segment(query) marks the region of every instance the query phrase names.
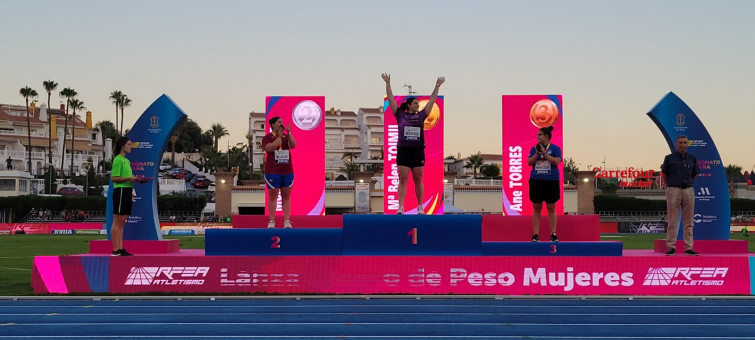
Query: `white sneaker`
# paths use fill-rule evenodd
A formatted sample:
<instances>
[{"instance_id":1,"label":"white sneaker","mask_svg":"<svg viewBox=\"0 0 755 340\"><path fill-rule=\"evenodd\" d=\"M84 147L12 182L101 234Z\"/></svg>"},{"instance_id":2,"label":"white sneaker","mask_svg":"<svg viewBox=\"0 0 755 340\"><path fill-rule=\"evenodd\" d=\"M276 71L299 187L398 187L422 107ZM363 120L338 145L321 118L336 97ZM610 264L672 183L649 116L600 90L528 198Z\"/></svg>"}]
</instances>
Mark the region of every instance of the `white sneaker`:
<instances>
[{"instance_id":1,"label":"white sneaker","mask_svg":"<svg viewBox=\"0 0 755 340\"><path fill-rule=\"evenodd\" d=\"M275 221L269 221L267 227L268 228L275 228Z\"/></svg>"},{"instance_id":2,"label":"white sneaker","mask_svg":"<svg viewBox=\"0 0 755 340\"><path fill-rule=\"evenodd\" d=\"M417 209L418 212L416 213L419 215L425 215L425 214L424 210L422 206L419 206Z\"/></svg>"},{"instance_id":3,"label":"white sneaker","mask_svg":"<svg viewBox=\"0 0 755 340\"><path fill-rule=\"evenodd\" d=\"M396 214L400 215L404 213L404 211L403 207L402 207L398 209L396 213Z\"/></svg>"},{"instance_id":4,"label":"white sneaker","mask_svg":"<svg viewBox=\"0 0 755 340\"><path fill-rule=\"evenodd\" d=\"M286 220L285 222L284 220L284 228L292 228L292 225L290 221Z\"/></svg>"}]
</instances>

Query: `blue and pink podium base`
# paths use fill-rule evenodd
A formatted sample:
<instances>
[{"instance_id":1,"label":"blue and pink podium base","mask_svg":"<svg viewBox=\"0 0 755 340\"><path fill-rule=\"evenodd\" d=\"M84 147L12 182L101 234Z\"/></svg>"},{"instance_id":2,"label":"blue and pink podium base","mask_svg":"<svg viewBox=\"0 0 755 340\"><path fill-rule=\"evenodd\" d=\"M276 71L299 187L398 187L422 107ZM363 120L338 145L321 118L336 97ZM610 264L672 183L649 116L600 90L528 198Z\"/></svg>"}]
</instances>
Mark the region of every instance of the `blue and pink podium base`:
<instances>
[{"instance_id":1,"label":"blue and pink podium base","mask_svg":"<svg viewBox=\"0 0 755 340\"><path fill-rule=\"evenodd\" d=\"M730 241L724 245L728 252L703 251L706 242L696 241L696 248L702 256L665 256L665 250L623 250L621 242L599 242L599 217L594 215L559 215L558 232L561 242L529 242L532 220L527 216L461 215L446 216L344 215L340 216L296 216L291 219L295 229L267 229L267 216L234 216L234 229L211 229L206 231L206 249L178 250L178 240L150 241L126 241L126 247L135 257L110 257L109 241L92 242L90 254L35 257L32 273L32 286L36 294L108 293L127 294L152 293L200 293L343 294L421 294L580 295L753 295L755 259L747 253L746 242ZM547 239L547 223L543 221L540 234ZM745 243L743 252L732 252L741 243Z\"/></svg>"}]
</instances>

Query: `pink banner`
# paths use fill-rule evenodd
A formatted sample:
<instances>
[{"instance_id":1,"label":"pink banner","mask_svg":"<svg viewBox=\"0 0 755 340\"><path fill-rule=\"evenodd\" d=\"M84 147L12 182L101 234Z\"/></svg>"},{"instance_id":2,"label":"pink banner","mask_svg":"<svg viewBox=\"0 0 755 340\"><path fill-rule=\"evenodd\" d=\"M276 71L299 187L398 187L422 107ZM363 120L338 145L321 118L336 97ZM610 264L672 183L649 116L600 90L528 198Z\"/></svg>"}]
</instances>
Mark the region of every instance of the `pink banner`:
<instances>
[{"instance_id":1,"label":"pink banner","mask_svg":"<svg viewBox=\"0 0 755 340\"><path fill-rule=\"evenodd\" d=\"M294 170L294 184L291 196L291 215L324 215L325 211L325 143L324 96L267 96L266 101L266 120L276 116L281 117L284 127L290 125L297 144L291 152L291 157ZM282 215L281 199L279 195L276 215ZM270 127L267 123L266 131L270 131ZM267 186L264 195L267 197ZM267 198L265 201L267 213Z\"/></svg>"},{"instance_id":2,"label":"pink banner","mask_svg":"<svg viewBox=\"0 0 755 340\"><path fill-rule=\"evenodd\" d=\"M444 97L439 95L424 125L425 148L424 185L423 204L425 213L443 215L444 191ZM398 209L398 185L399 181L396 158L399 133L396 119L387 100L384 98L384 148L385 152L384 163L384 214L395 214ZM413 180L410 179L407 185L407 192L404 204L406 214L416 214L418 205L414 190ZM425 95L421 96L415 96L419 101L419 109L423 110L430 96ZM395 96L395 100L400 105L408 96Z\"/></svg>"},{"instance_id":3,"label":"pink banner","mask_svg":"<svg viewBox=\"0 0 755 340\"><path fill-rule=\"evenodd\" d=\"M513 257L385 256L374 257L360 256L210 257L196 256L176 257L137 256L129 259L110 259L109 293L173 292L192 293L198 292L239 293L263 292L270 293L388 294L489 294L512 295L550 294L575 295L705 295L750 294L749 262L747 257L609 257Z\"/></svg>"},{"instance_id":4,"label":"pink banner","mask_svg":"<svg viewBox=\"0 0 755 340\"><path fill-rule=\"evenodd\" d=\"M530 149L537 144L537 133L539 128L553 126L551 143L560 147L564 153L563 136L563 108L561 95L502 95L502 175L503 215L531 215L533 210L529 197L529 182L531 167L526 164ZM560 176L560 184L561 200L557 201L556 210L557 214L563 215L563 162L558 165Z\"/></svg>"}]
</instances>

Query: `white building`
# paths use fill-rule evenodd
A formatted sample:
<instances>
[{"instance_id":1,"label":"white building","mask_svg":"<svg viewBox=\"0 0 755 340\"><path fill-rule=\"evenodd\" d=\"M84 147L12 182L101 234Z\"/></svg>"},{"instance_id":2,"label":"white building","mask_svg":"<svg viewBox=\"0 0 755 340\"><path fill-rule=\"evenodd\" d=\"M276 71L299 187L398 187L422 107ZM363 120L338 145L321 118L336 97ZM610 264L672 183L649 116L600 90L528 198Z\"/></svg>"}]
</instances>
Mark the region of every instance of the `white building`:
<instances>
[{"instance_id":1,"label":"white building","mask_svg":"<svg viewBox=\"0 0 755 340\"><path fill-rule=\"evenodd\" d=\"M48 109L44 104L37 108L32 102L30 109L31 145L28 140L26 106L0 104L0 158L5 162L10 158L12 169L29 172L27 164L28 152L31 147L31 173L35 175L43 174L45 169L50 162L48 151L51 143L52 148L51 159L53 165L66 174L70 172L71 157L73 156L75 174L88 170L88 159L92 158L92 162L96 167L104 157L104 143L102 133L99 128L92 126L92 111L86 111L86 121L82 121L78 114L75 120L69 121L67 137L65 144L65 154L63 148L63 140L65 125L65 105L61 104L60 109ZM74 134L73 149L70 137ZM61 170L61 158L64 165ZM6 163L1 164L6 169Z\"/></svg>"}]
</instances>

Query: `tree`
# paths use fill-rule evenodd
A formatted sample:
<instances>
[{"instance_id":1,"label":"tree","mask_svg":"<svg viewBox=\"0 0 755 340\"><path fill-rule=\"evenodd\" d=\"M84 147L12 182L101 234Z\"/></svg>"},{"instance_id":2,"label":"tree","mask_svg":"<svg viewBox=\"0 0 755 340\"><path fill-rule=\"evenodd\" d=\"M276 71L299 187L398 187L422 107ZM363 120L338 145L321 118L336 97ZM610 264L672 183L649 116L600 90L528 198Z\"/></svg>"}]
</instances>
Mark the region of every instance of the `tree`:
<instances>
[{"instance_id":1,"label":"tree","mask_svg":"<svg viewBox=\"0 0 755 340\"><path fill-rule=\"evenodd\" d=\"M76 118L76 114L77 110L81 110L85 109L84 102L77 99L73 99L70 101L70 105L73 110L72 120L71 145L71 157L70 176L73 177L74 173L73 169L74 163L75 141ZM65 146L65 139L64 144Z\"/></svg>"},{"instance_id":2,"label":"tree","mask_svg":"<svg viewBox=\"0 0 755 340\"><path fill-rule=\"evenodd\" d=\"M480 172L487 177L492 178L494 178L500 176L500 168L495 164L485 164L480 167Z\"/></svg>"},{"instance_id":3,"label":"tree","mask_svg":"<svg viewBox=\"0 0 755 340\"><path fill-rule=\"evenodd\" d=\"M61 165L60 170L64 169L65 147L65 142L67 138L68 118L68 112L70 104L71 99L75 98L77 96L77 92L70 88L65 88L58 94L62 97L66 98L66 109L64 114L65 118L64 135L62 149L61 161Z\"/></svg>"},{"instance_id":4,"label":"tree","mask_svg":"<svg viewBox=\"0 0 755 340\"><path fill-rule=\"evenodd\" d=\"M354 163L350 161L346 161L344 162L344 166L339 169L347 174L347 179L353 179L352 175L354 171L355 172L359 171L359 165Z\"/></svg>"},{"instance_id":5,"label":"tree","mask_svg":"<svg viewBox=\"0 0 755 340\"><path fill-rule=\"evenodd\" d=\"M57 182L56 184L57 177L57 173L54 165L50 164L47 169L47 171L45 174L45 189L44 189L46 194L52 194L57 193Z\"/></svg>"},{"instance_id":6,"label":"tree","mask_svg":"<svg viewBox=\"0 0 755 340\"><path fill-rule=\"evenodd\" d=\"M443 159L448 160L452 160L456 161L457 159L456 160L456 156L453 155L449 155L447 156Z\"/></svg>"},{"instance_id":7,"label":"tree","mask_svg":"<svg viewBox=\"0 0 755 340\"><path fill-rule=\"evenodd\" d=\"M202 131L198 124L191 119L187 119L179 126L178 126L174 134L179 139L176 143L176 152L195 152L201 149L202 145ZM165 151L168 151L167 146Z\"/></svg>"},{"instance_id":8,"label":"tree","mask_svg":"<svg viewBox=\"0 0 755 340\"><path fill-rule=\"evenodd\" d=\"M119 136L115 126L114 126L112 122L108 120L104 120L97 123L102 133L104 139L110 138L113 142L114 143L117 139Z\"/></svg>"},{"instance_id":9,"label":"tree","mask_svg":"<svg viewBox=\"0 0 755 340\"><path fill-rule=\"evenodd\" d=\"M31 137L30 117L29 106L29 97L34 98L39 94L35 90L27 86L20 89L20 95L25 98L26 109L27 123L28 147L27 145L28 155L27 164L29 173L33 175L32 170L31 152L32 148Z\"/></svg>"},{"instance_id":10,"label":"tree","mask_svg":"<svg viewBox=\"0 0 755 340\"><path fill-rule=\"evenodd\" d=\"M47 105L49 111L51 109L50 102L51 93L57 88L58 85L59 84L51 80L43 81L43 85L48 94L47 101ZM49 128L48 139L48 162L51 166L52 162L52 123L48 124ZM52 114L48 114L48 122L52 121Z\"/></svg>"},{"instance_id":11,"label":"tree","mask_svg":"<svg viewBox=\"0 0 755 340\"><path fill-rule=\"evenodd\" d=\"M118 116L119 110L119 106L122 100L123 94L120 90L117 90L110 93L109 99L111 99L111 101L115 106L115 130L117 131L119 127L119 121Z\"/></svg>"},{"instance_id":12,"label":"tree","mask_svg":"<svg viewBox=\"0 0 755 340\"><path fill-rule=\"evenodd\" d=\"M220 138L229 135L229 134L226 128L224 127L219 123L214 123L216 124L212 124L210 131L213 138L214 143L213 143L215 151L218 151L218 142Z\"/></svg>"},{"instance_id":13,"label":"tree","mask_svg":"<svg viewBox=\"0 0 755 340\"><path fill-rule=\"evenodd\" d=\"M132 101L131 99L126 96L128 95L123 94L121 100L119 104L121 112L120 131L122 136L123 135L124 118L124 108L130 106Z\"/></svg>"},{"instance_id":14,"label":"tree","mask_svg":"<svg viewBox=\"0 0 755 340\"><path fill-rule=\"evenodd\" d=\"M741 171L742 173L742 167L737 165L730 165L732 164L725 166L725 171L728 183L729 182L735 182L739 181L742 176Z\"/></svg>"},{"instance_id":15,"label":"tree","mask_svg":"<svg viewBox=\"0 0 755 340\"><path fill-rule=\"evenodd\" d=\"M483 165L484 161L479 151L477 154L470 155L464 167L467 168L473 168L473 178L477 178L477 169Z\"/></svg>"},{"instance_id":16,"label":"tree","mask_svg":"<svg viewBox=\"0 0 755 340\"><path fill-rule=\"evenodd\" d=\"M576 183L577 173L578 169L578 165L570 156L564 160L564 183L569 182L573 184Z\"/></svg>"}]
</instances>

